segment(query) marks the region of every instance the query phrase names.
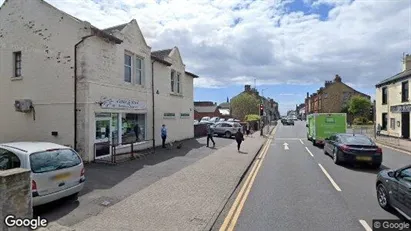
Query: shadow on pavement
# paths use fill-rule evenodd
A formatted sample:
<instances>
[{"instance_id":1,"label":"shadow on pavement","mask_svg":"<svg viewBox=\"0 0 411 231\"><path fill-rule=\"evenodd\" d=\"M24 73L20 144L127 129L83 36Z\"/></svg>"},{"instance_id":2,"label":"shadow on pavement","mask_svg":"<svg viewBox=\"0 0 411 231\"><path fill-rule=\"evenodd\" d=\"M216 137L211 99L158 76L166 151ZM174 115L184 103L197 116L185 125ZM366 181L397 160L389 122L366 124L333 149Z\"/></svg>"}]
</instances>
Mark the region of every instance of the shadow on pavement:
<instances>
[{"instance_id":1,"label":"shadow on pavement","mask_svg":"<svg viewBox=\"0 0 411 231\"><path fill-rule=\"evenodd\" d=\"M239 151L240 154L248 154L248 152Z\"/></svg>"},{"instance_id":2,"label":"shadow on pavement","mask_svg":"<svg viewBox=\"0 0 411 231\"><path fill-rule=\"evenodd\" d=\"M95 190L106 190L111 188L141 169L148 165L153 166L171 159L175 157L180 157L185 156L190 152L195 156L202 158L215 151L208 148L201 148L206 146L206 140L203 136L202 138L192 139L179 142L183 146L179 149L175 148L171 149L163 149L160 147L156 148L156 152L141 159L136 159L120 163L116 165L108 165L100 163L90 163L85 165L86 171L86 182L84 187L79 196L87 194ZM51 217L47 217L50 222L57 220L71 212L79 206L79 202L74 200L69 197L40 206L33 208L34 217L35 216L53 213ZM216 149L231 144L234 140L216 138L216 147L211 149Z\"/></svg>"}]
</instances>

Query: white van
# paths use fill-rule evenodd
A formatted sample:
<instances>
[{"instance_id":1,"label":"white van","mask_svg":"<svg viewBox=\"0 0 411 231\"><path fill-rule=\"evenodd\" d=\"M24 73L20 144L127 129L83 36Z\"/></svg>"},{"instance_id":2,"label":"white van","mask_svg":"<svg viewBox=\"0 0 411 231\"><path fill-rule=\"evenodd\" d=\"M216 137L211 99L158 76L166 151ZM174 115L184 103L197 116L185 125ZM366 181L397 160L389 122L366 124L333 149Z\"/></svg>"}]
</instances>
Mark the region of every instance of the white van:
<instances>
[{"instance_id":1,"label":"white van","mask_svg":"<svg viewBox=\"0 0 411 231\"><path fill-rule=\"evenodd\" d=\"M16 142L0 144L0 171L19 167L31 170L32 201L34 206L42 205L65 197L72 196L77 197L78 193L83 189L85 180L85 171L83 162L79 154L71 148L57 144L44 142Z\"/></svg>"}]
</instances>

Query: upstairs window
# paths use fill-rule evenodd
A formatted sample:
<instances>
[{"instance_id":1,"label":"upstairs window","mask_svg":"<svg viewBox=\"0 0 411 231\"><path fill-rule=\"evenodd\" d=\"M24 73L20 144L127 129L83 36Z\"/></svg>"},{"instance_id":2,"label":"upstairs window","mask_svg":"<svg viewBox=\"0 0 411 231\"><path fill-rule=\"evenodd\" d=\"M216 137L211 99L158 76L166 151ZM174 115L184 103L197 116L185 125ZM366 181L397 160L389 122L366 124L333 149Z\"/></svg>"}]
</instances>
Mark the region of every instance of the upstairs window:
<instances>
[{"instance_id":1,"label":"upstairs window","mask_svg":"<svg viewBox=\"0 0 411 231\"><path fill-rule=\"evenodd\" d=\"M175 92L175 72L173 69L171 72L171 92Z\"/></svg>"},{"instance_id":2,"label":"upstairs window","mask_svg":"<svg viewBox=\"0 0 411 231\"><path fill-rule=\"evenodd\" d=\"M142 58L138 57L137 56L135 60L136 66L136 70L135 68L136 74L136 83L140 85L144 84L143 83L143 74L144 76L143 69L143 62L144 60Z\"/></svg>"},{"instance_id":3,"label":"upstairs window","mask_svg":"<svg viewBox=\"0 0 411 231\"><path fill-rule=\"evenodd\" d=\"M181 93L181 75L182 74L178 73L177 74L176 89L177 93Z\"/></svg>"},{"instance_id":4,"label":"upstairs window","mask_svg":"<svg viewBox=\"0 0 411 231\"><path fill-rule=\"evenodd\" d=\"M382 90L382 104L387 104L388 96L388 91L387 87L383 87Z\"/></svg>"},{"instance_id":5,"label":"upstairs window","mask_svg":"<svg viewBox=\"0 0 411 231\"><path fill-rule=\"evenodd\" d=\"M22 56L21 51L17 51L19 52L15 52L13 53L14 63L14 77L21 77L21 66Z\"/></svg>"},{"instance_id":6,"label":"upstairs window","mask_svg":"<svg viewBox=\"0 0 411 231\"><path fill-rule=\"evenodd\" d=\"M132 77L132 57L129 55L125 54L124 57L124 81L128 83L131 83Z\"/></svg>"},{"instance_id":7,"label":"upstairs window","mask_svg":"<svg viewBox=\"0 0 411 231\"><path fill-rule=\"evenodd\" d=\"M409 85L407 80L406 82L402 82L402 102L406 102L409 101Z\"/></svg>"}]
</instances>

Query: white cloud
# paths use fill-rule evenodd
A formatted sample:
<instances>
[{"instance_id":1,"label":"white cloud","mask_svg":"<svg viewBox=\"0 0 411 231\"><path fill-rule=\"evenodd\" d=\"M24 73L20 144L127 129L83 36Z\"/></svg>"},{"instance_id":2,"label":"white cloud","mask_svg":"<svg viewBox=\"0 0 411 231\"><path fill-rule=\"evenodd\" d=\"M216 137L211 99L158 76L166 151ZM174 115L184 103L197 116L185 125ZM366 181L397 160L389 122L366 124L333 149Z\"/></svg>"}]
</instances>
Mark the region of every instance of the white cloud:
<instances>
[{"instance_id":1,"label":"white cloud","mask_svg":"<svg viewBox=\"0 0 411 231\"><path fill-rule=\"evenodd\" d=\"M201 78L195 80L195 87L219 88L235 84L253 83L257 78L257 85L300 84L305 85L315 83L322 84L324 80L331 80L335 74L339 74L343 80L359 86L366 85L373 87L378 81L401 71L400 59L403 52L410 52L411 42L410 20L411 2L404 0L383 0L379 1L365 0L303 0L314 8L322 4L334 7L329 13L327 21L322 21L319 15L288 11L285 6L291 0L266 0L262 1L242 0L114 0L46 0L51 4L83 20L87 20L97 27L104 28L130 21L133 17L137 20L148 42L155 49L168 48L178 46L189 71L199 74Z\"/></svg>"}]
</instances>

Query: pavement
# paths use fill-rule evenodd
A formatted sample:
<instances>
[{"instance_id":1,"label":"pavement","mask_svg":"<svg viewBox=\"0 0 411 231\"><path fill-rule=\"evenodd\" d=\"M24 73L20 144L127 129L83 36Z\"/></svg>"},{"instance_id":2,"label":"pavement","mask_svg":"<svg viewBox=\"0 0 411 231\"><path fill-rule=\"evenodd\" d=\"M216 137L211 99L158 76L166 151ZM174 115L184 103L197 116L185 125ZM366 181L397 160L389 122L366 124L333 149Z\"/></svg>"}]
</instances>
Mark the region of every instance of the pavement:
<instances>
[{"instance_id":1,"label":"pavement","mask_svg":"<svg viewBox=\"0 0 411 231\"><path fill-rule=\"evenodd\" d=\"M205 147L206 138L194 139L192 144L183 144L183 150L166 150L158 151L144 159L131 161L114 166L98 164L86 165L87 187L77 202L59 202L60 204L53 204L37 209L36 214L53 221L48 230L63 230L63 226L68 230L200 230L208 227L216 218L260 148L267 139L256 134L246 139L242 146L242 153L238 153L233 139L215 138L217 144L214 149Z\"/></svg>"},{"instance_id":2,"label":"pavement","mask_svg":"<svg viewBox=\"0 0 411 231\"><path fill-rule=\"evenodd\" d=\"M387 168L399 168L411 162L411 156L389 148L383 147L383 166L378 170L363 166L335 165L330 157L324 154L322 149L314 146L306 140L306 133L305 122L296 121L295 126L284 126L279 124L270 146L257 174L243 205L239 206L240 212L238 220L234 219L235 230L255 231L262 230L311 230L315 231L324 230L364 230L371 231L372 219L397 219L402 218L399 214L387 212L378 205L375 188L376 174L381 170ZM236 197L241 196L241 190L237 190L218 219L212 230L225 230L220 228L230 213L230 209L236 206ZM286 150L284 143L288 144Z\"/></svg>"}]
</instances>

